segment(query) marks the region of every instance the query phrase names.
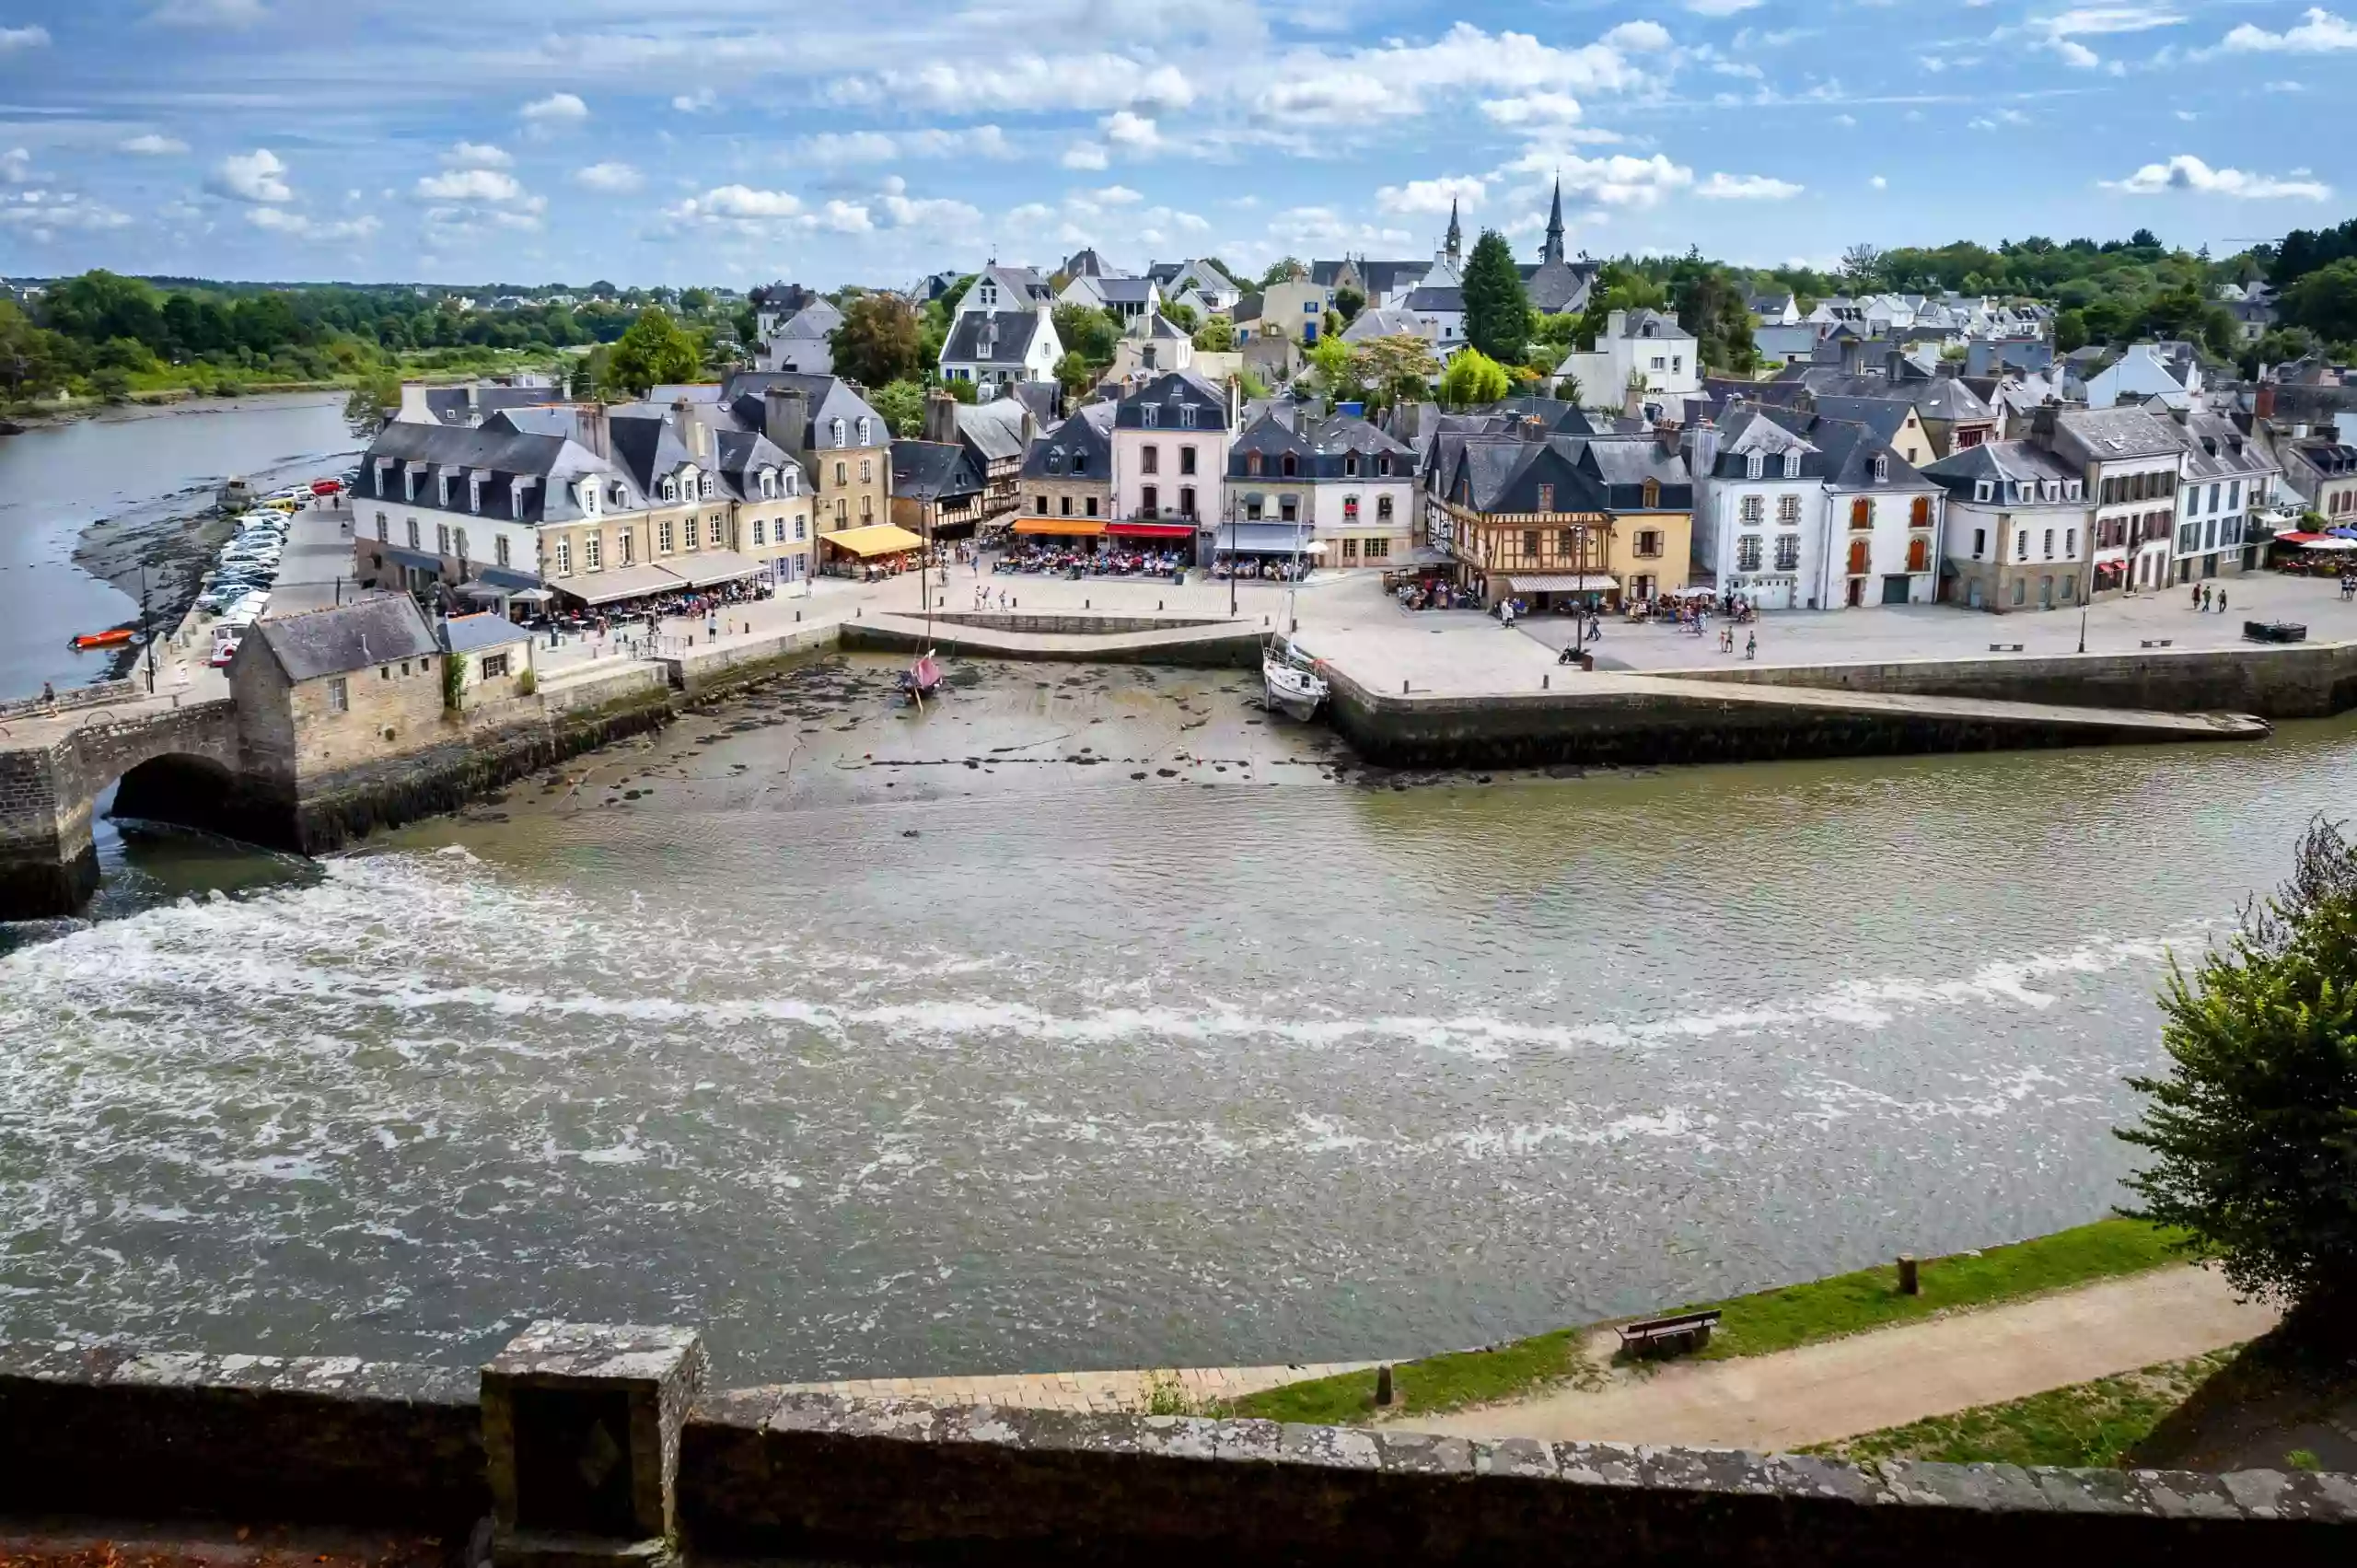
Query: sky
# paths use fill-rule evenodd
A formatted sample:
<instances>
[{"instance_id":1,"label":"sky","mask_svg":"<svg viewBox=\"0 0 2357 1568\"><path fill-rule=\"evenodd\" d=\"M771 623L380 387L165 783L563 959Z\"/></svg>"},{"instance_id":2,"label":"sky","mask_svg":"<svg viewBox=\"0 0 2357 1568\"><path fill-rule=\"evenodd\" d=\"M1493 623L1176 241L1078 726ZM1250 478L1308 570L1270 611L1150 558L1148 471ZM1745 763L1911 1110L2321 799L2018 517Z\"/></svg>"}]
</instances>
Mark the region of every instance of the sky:
<instances>
[{"instance_id":1,"label":"sky","mask_svg":"<svg viewBox=\"0 0 2357 1568\"><path fill-rule=\"evenodd\" d=\"M1652 6L1566 0L0 0L0 274L45 276L86 270L261 280L892 285L991 259L1051 266L1085 243L1121 268L1211 253L1255 272L1281 256L1429 257L1458 200L1469 235L1494 226L1534 260L1550 183L1560 175L1573 251L1685 250L1752 265L1832 264L1845 247L2155 231L2168 242L2227 251L2357 210L2357 134L2340 134L2357 66L2357 14L2290 3L2029 5L2003 0L1681 0Z\"/></svg>"}]
</instances>

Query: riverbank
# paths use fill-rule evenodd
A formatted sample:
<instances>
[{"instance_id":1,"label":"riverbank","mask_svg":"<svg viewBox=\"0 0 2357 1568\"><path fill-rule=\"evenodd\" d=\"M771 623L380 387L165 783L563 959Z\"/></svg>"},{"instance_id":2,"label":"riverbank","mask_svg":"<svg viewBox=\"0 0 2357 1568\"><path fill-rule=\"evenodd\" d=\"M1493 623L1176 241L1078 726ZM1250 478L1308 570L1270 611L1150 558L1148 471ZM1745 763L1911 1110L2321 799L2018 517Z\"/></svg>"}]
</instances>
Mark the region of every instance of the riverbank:
<instances>
[{"instance_id":1,"label":"riverbank","mask_svg":"<svg viewBox=\"0 0 2357 1568\"><path fill-rule=\"evenodd\" d=\"M2173 1237L2137 1221L2108 1219L2021 1243L1920 1260L1918 1295L1901 1294L1894 1268L1867 1270L1713 1302L1689 1303L1638 1317L1713 1309L1723 1315L1708 1346L1689 1359L1709 1362L1770 1354L1898 1325L2183 1264ZM1393 1404L1376 1406L1374 1378L1359 1374L1303 1382L1240 1400L1236 1414L1325 1424L1419 1420L1467 1409L1531 1400L1557 1388L1597 1388L1603 1380L1594 1353L1610 1330L1623 1318L1564 1329L1494 1346L1395 1365Z\"/></svg>"}]
</instances>

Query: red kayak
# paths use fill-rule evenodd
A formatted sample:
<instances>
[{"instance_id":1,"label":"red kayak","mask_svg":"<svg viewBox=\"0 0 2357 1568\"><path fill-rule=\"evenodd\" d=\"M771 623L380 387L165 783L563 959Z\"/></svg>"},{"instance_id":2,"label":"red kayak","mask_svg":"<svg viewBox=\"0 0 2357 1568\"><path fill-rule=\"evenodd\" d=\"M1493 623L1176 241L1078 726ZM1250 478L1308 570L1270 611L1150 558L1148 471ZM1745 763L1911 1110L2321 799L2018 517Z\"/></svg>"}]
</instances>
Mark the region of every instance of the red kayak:
<instances>
[{"instance_id":1,"label":"red kayak","mask_svg":"<svg viewBox=\"0 0 2357 1568\"><path fill-rule=\"evenodd\" d=\"M78 651L115 646L129 643L135 634L132 629L119 628L97 633L76 635L72 640L72 646Z\"/></svg>"}]
</instances>

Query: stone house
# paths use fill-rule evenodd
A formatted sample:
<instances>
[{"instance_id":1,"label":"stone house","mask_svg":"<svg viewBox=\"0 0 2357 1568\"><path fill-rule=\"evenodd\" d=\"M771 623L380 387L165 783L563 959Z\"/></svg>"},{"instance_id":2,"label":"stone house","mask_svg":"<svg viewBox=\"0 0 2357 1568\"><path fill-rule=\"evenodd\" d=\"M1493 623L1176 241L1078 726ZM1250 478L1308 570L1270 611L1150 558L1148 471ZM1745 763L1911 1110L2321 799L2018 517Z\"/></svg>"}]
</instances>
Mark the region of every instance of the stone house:
<instances>
[{"instance_id":1,"label":"stone house","mask_svg":"<svg viewBox=\"0 0 2357 1568\"><path fill-rule=\"evenodd\" d=\"M304 781L348 772L394 750L415 750L445 726L447 714L440 638L405 593L372 594L331 608L259 621L239 645L227 672L247 748L257 767L301 789Z\"/></svg>"},{"instance_id":2,"label":"stone house","mask_svg":"<svg viewBox=\"0 0 2357 1568\"><path fill-rule=\"evenodd\" d=\"M1234 317L1237 342L1240 344L1270 337L1282 338L1303 348L1316 344L1324 331L1326 313L1333 308L1333 291L1303 274L1281 281L1244 296L1237 305Z\"/></svg>"},{"instance_id":3,"label":"stone house","mask_svg":"<svg viewBox=\"0 0 2357 1568\"><path fill-rule=\"evenodd\" d=\"M1415 451L1364 418L1337 415L1306 425L1295 404L1273 403L1238 436L1226 459L1230 516L1216 546L1222 552L1291 552L1297 529L1306 543L1320 545L1315 560L1325 567L1386 566L1406 560L1415 545L1419 488Z\"/></svg>"},{"instance_id":4,"label":"stone house","mask_svg":"<svg viewBox=\"0 0 2357 1568\"><path fill-rule=\"evenodd\" d=\"M2357 526L2357 445L2328 438L2312 438L2280 443L2284 482L2302 498L2306 509L2325 517L2328 527Z\"/></svg>"},{"instance_id":5,"label":"stone house","mask_svg":"<svg viewBox=\"0 0 2357 1568\"><path fill-rule=\"evenodd\" d=\"M1825 608L1933 603L1937 596L1940 570L1940 528L1946 492L1919 472L1873 429L1862 424L1820 417L1809 424L1805 434L1825 458L1827 506L1821 576L1806 587L1817 604Z\"/></svg>"},{"instance_id":6,"label":"stone house","mask_svg":"<svg viewBox=\"0 0 2357 1568\"><path fill-rule=\"evenodd\" d=\"M657 389L657 397L674 394L710 408L714 426L761 436L803 470L811 499L809 523L815 543L838 560L860 558L859 542L832 543L830 537L864 528L889 528L891 471L889 427L852 385L841 377L777 372L737 372L719 385ZM809 569L821 570L830 562L814 558Z\"/></svg>"},{"instance_id":7,"label":"stone house","mask_svg":"<svg viewBox=\"0 0 2357 1568\"><path fill-rule=\"evenodd\" d=\"M2167 583L2185 445L2173 422L2138 406L2073 409L2042 406L2034 415L2029 438L2078 469L2094 507L2088 588L2091 599L2160 587Z\"/></svg>"},{"instance_id":8,"label":"stone house","mask_svg":"<svg viewBox=\"0 0 2357 1568\"><path fill-rule=\"evenodd\" d=\"M449 617L435 629L445 657L459 664L459 706L463 709L528 696L537 680L530 634L495 612ZM447 705L448 691L447 673L444 692Z\"/></svg>"},{"instance_id":9,"label":"stone house","mask_svg":"<svg viewBox=\"0 0 2357 1568\"><path fill-rule=\"evenodd\" d=\"M1692 522L1693 563L1723 594L1741 595L1760 610L1822 608L1810 587L1823 580L1827 471L1826 455L1803 436L1779 424L1756 406L1736 403L1727 408L1723 427L1703 420L1689 436L1689 455L1696 486Z\"/></svg>"},{"instance_id":10,"label":"stone house","mask_svg":"<svg viewBox=\"0 0 2357 1568\"><path fill-rule=\"evenodd\" d=\"M1948 581L1944 598L1995 613L2073 608L2084 602L2093 513L2079 468L2047 448L2021 439L1980 443L1924 467L1922 476L1945 489L1947 497L1943 557Z\"/></svg>"},{"instance_id":11,"label":"stone house","mask_svg":"<svg viewBox=\"0 0 2357 1568\"><path fill-rule=\"evenodd\" d=\"M1017 534L1049 537L1102 537L1113 513L1112 429L1117 406L1110 401L1086 405L1032 440L1019 476L1019 514L1014 526Z\"/></svg>"}]
</instances>

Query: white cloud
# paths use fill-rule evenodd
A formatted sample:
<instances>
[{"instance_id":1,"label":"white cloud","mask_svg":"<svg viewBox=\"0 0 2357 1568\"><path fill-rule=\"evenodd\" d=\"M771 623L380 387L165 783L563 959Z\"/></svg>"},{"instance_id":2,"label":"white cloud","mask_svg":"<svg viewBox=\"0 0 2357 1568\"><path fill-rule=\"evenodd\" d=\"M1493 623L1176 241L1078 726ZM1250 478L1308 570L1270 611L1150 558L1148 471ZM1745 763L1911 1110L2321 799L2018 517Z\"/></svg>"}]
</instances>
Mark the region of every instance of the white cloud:
<instances>
[{"instance_id":1,"label":"white cloud","mask_svg":"<svg viewBox=\"0 0 2357 1568\"><path fill-rule=\"evenodd\" d=\"M2162 163L2146 164L2123 180L2100 181L2104 187L2134 195L2178 192L2247 199L2299 198L2323 202L2331 196L2331 188L2308 177L2305 169L2293 170L2289 177L2278 178L2228 168L2213 168L2197 157L2179 154Z\"/></svg>"},{"instance_id":2,"label":"white cloud","mask_svg":"<svg viewBox=\"0 0 2357 1568\"><path fill-rule=\"evenodd\" d=\"M496 168L471 168L452 169L419 180L413 191L418 197L435 202L478 202L495 204L515 204L528 200L526 191L513 176Z\"/></svg>"},{"instance_id":3,"label":"white cloud","mask_svg":"<svg viewBox=\"0 0 2357 1568\"><path fill-rule=\"evenodd\" d=\"M1693 186L1693 171L1658 153L1645 158L1621 153L1594 159L1559 155L1545 148L1532 149L1506 168L1548 179L1559 172L1567 197L1592 201L1608 207L1651 207L1673 192Z\"/></svg>"},{"instance_id":4,"label":"white cloud","mask_svg":"<svg viewBox=\"0 0 2357 1568\"><path fill-rule=\"evenodd\" d=\"M1887 177L1880 175L1874 175L1868 181L1870 188L1878 191L1887 190L1888 183Z\"/></svg>"},{"instance_id":5,"label":"white cloud","mask_svg":"<svg viewBox=\"0 0 2357 1568\"><path fill-rule=\"evenodd\" d=\"M1398 118L1425 113L1436 95L1482 91L1501 97L1537 93L1615 92L1637 89L1649 80L1622 46L1605 41L1567 49L1547 45L1528 34L1503 31L1493 35L1461 20L1431 44L1411 44L1398 40L1341 55L1297 50L1265 67L1268 80L1244 71L1231 85L1263 119L1306 124L1344 122L1374 117ZM1636 38L1650 41L1658 24L1626 24Z\"/></svg>"},{"instance_id":6,"label":"white cloud","mask_svg":"<svg viewBox=\"0 0 2357 1568\"><path fill-rule=\"evenodd\" d=\"M715 90L706 86L693 93L675 96L671 100L671 106L676 111L691 114L714 111L721 106Z\"/></svg>"},{"instance_id":7,"label":"white cloud","mask_svg":"<svg viewBox=\"0 0 2357 1568\"><path fill-rule=\"evenodd\" d=\"M582 124L590 118L590 110L582 98L568 92L558 92L526 104L518 113L535 134L544 134Z\"/></svg>"},{"instance_id":8,"label":"white cloud","mask_svg":"<svg viewBox=\"0 0 2357 1568\"><path fill-rule=\"evenodd\" d=\"M230 200L261 204L278 204L293 202L295 193L286 180L287 166L270 149L260 148L249 153L225 157L206 182L206 190Z\"/></svg>"},{"instance_id":9,"label":"white cloud","mask_svg":"<svg viewBox=\"0 0 2357 1568\"><path fill-rule=\"evenodd\" d=\"M45 28L35 25L15 28L0 28L0 54L49 46L52 41L51 36Z\"/></svg>"},{"instance_id":10,"label":"white cloud","mask_svg":"<svg viewBox=\"0 0 2357 1568\"><path fill-rule=\"evenodd\" d=\"M23 230L29 238L45 244L61 230L94 232L130 227L134 220L128 215L99 203L84 201L76 192L33 190L0 194L0 225Z\"/></svg>"},{"instance_id":11,"label":"white cloud","mask_svg":"<svg viewBox=\"0 0 2357 1568\"><path fill-rule=\"evenodd\" d=\"M1106 119L1101 127L1109 144L1132 152L1143 153L1152 152L1160 146L1162 139L1156 122L1129 110L1120 110Z\"/></svg>"},{"instance_id":12,"label":"white cloud","mask_svg":"<svg viewBox=\"0 0 2357 1568\"><path fill-rule=\"evenodd\" d=\"M874 225L869 210L864 205L830 199L818 211L808 215L806 226L841 234L853 234L872 231Z\"/></svg>"},{"instance_id":13,"label":"white cloud","mask_svg":"<svg viewBox=\"0 0 2357 1568\"><path fill-rule=\"evenodd\" d=\"M964 112L997 110L1109 111L1115 109L1150 106L1183 108L1198 96L1193 83L1178 67L1167 64L1143 70L1136 60L1111 53L1053 56L1024 54L964 66L940 59L911 69L888 68L871 79L853 78L835 88L837 101L862 102L890 100Z\"/></svg>"},{"instance_id":14,"label":"white cloud","mask_svg":"<svg viewBox=\"0 0 2357 1568\"><path fill-rule=\"evenodd\" d=\"M320 221L303 214L276 207L260 207L248 212L249 222L266 231L315 243L324 243L367 238L375 234L382 225L373 215L350 220Z\"/></svg>"},{"instance_id":15,"label":"white cloud","mask_svg":"<svg viewBox=\"0 0 2357 1568\"><path fill-rule=\"evenodd\" d=\"M1802 185L1762 175L1733 176L1721 172L1713 174L1694 190L1698 197L1715 200L1786 200L1802 193L1805 189Z\"/></svg>"},{"instance_id":16,"label":"white cloud","mask_svg":"<svg viewBox=\"0 0 2357 1568\"><path fill-rule=\"evenodd\" d=\"M2163 6L2116 5L2076 8L2053 17L2033 20L2030 27L2050 38L2131 33L2182 24L2186 17Z\"/></svg>"},{"instance_id":17,"label":"white cloud","mask_svg":"<svg viewBox=\"0 0 2357 1568\"><path fill-rule=\"evenodd\" d=\"M1696 14L1710 17L1725 17L1736 14L1762 4L1764 0L1685 0L1685 8Z\"/></svg>"},{"instance_id":18,"label":"white cloud","mask_svg":"<svg viewBox=\"0 0 2357 1568\"><path fill-rule=\"evenodd\" d=\"M1641 19L1620 24L1603 34L1601 42L1613 47L1637 52L1659 52L1672 47L1672 39L1667 30L1657 22Z\"/></svg>"},{"instance_id":19,"label":"white cloud","mask_svg":"<svg viewBox=\"0 0 2357 1568\"><path fill-rule=\"evenodd\" d=\"M168 27L238 29L248 27L267 18L268 12L259 0L163 0L148 16L149 22Z\"/></svg>"},{"instance_id":20,"label":"white cloud","mask_svg":"<svg viewBox=\"0 0 2357 1568\"><path fill-rule=\"evenodd\" d=\"M1581 103L1571 95L1558 92L1537 92L1485 101L1480 107L1483 115L1497 124L1511 126L1568 124L1581 120L1584 111Z\"/></svg>"},{"instance_id":21,"label":"white cloud","mask_svg":"<svg viewBox=\"0 0 2357 1568\"><path fill-rule=\"evenodd\" d=\"M455 144L442 155L442 160L447 167L499 169L513 168L513 157L495 145L462 141Z\"/></svg>"},{"instance_id":22,"label":"white cloud","mask_svg":"<svg viewBox=\"0 0 2357 1568\"><path fill-rule=\"evenodd\" d=\"M1114 184L1094 190L1086 193L1087 199L1103 205L1125 205L1133 204L1143 200L1141 192L1122 185Z\"/></svg>"},{"instance_id":23,"label":"white cloud","mask_svg":"<svg viewBox=\"0 0 2357 1568\"><path fill-rule=\"evenodd\" d=\"M25 184L33 180L32 156L28 148L17 147L0 154L0 180L12 184Z\"/></svg>"},{"instance_id":24,"label":"white cloud","mask_svg":"<svg viewBox=\"0 0 2357 1568\"><path fill-rule=\"evenodd\" d=\"M864 131L821 133L807 136L793 145L790 157L796 163L833 166L887 162L908 158L937 158L976 157L1010 159L1017 150L1001 128L993 123L964 128L926 128L902 132Z\"/></svg>"},{"instance_id":25,"label":"white cloud","mask_svg":"<svg viewBox=\"0 0 2357 1568\"><path fill-rule=\"evenodd\" d=\"M189 144L177 138L151 133L129 138L118 144L117 151L129 155L145 157L183 156L191 150Z\"/></svg>"},{"instance_id":26,"label":"white cloud","mask_svg":"<svg viewBox=\"0 0 2357 1568\"><path fill-rule=\"evenodd\" d=\"M1067 148L1061 159L1062 166L1067 169L1096 171L1109 168L1109 158L1108 151L1102 145L1091 142L1079 142Z\"/></svg>"},{"instance_id":27,"label":"white cloud","mask_svg":"<svg viewBox=\"0 0 2357 1568\"><path fill-rule=\"evenodd\" d=\"M2055 51L2064 63L2076 68L2088 69L2099 67L2102 64L2101 57L2086 47L2069 39L2061 39L2054 45Z\"/></svg>"},{"instance_id":28,"label":"white cloud","mask_svg":"<svg viewBox=\"0 0 2357 1568\"><path fill-rule=\"evenodd\" d=\"M1451 211L1452 203L1460 202L1467 207L1479 207L1487 193L1487 181L1480 176L1461 176L1407 181L1402 185L1383 187L1376 192L1376 206L1385 213L1441 215Z\"/></svg>"},{"instance_id":29,"label":"white cloud","mask_svg":"<svg viewBox=\"0 0 2357 1568\"><path fill-rule=\"evenodd\" d=\"M2273 34L2247 22L2235 28L2223 39L2220 48L2234 52L2325 53L2357 50L2357 26L2320 7L2312 7L2304 12L2302 24Z\"/></svg>"},{"instance_id":30,"label":"white cloud","mask_svg":"<svg viewBox=\"0 0 2357 1568\"><path fill-rule=\"evenodd\" d=\"M691 198L670 210L673 216L756 223L793 218L804 214L804 203L791 192L757 189L738 183L712 189L699 198Z\"/></svg>"},{"instance_id":31,"label":"white cloud","mask_svg":"<svg viewBox=\"0 0 2357 1568\"><path fill-rule=\"evenodd\" d=\"M914 198L908 195L906 181L898 175L888 177L877 200L893 226L970 227L981 222L981 211L968 203L952 199Z\"/></svg>"},{"instance_id":32,"label":"white cloud","mask_svg":"<svg viewBox=\"0 0 2357 1568\"><path fill-rule=\"evenodd\" d=\"M576 169L573 177L575 182L588 189L608 193L633 193L642 189L644 183L644 176L633 166L625 162L607 161Z\"/></svg>"}]
</instances>

